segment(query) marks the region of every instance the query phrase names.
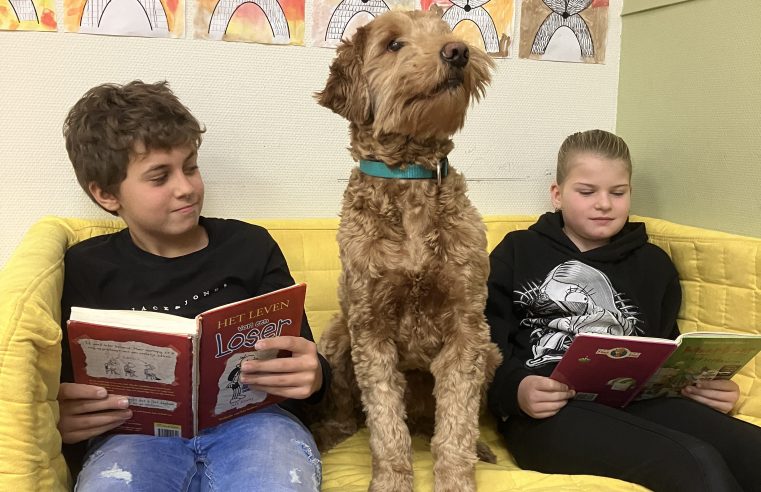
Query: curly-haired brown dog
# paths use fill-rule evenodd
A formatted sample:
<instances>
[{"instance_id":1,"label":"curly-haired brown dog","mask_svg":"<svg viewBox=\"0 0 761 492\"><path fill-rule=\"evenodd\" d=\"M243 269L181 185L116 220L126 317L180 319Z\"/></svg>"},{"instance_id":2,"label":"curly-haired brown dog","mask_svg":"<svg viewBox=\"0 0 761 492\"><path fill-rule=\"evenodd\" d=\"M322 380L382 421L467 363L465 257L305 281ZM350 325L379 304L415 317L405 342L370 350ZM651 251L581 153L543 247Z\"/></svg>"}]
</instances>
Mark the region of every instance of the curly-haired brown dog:
<instances>
[{"instance_id":1,"label":"curly-haired brown dog","mask_svg":"<svg viewBox=\"0 0 761 492\"><path fill-rule=\"evenodd\" d=\"M474 491L479 409L485 388L501 358L491 341L484 311L489 266L484 225L466 196L465 178L445 163L453 145L449 137L463 125L469 103L482 97L492 63L490 57L458 40L439 17L421 12L389 12L361 28L338 48L325 89L317 95L319 103L350 120L351 155L362 164L353 170L343 200L338 240L343 268L339 289L341 313L321 338L321 352L330 360L334 378L323 420L312 427L322 450L353 434L362 418L359 398L365 411L373 460L372 491L412 491L411 430L431 435L436 491ZM382 175L401 171L417 172L429 177L401 178L378 177L378 166Z\"/></svg>"}]
</instances>

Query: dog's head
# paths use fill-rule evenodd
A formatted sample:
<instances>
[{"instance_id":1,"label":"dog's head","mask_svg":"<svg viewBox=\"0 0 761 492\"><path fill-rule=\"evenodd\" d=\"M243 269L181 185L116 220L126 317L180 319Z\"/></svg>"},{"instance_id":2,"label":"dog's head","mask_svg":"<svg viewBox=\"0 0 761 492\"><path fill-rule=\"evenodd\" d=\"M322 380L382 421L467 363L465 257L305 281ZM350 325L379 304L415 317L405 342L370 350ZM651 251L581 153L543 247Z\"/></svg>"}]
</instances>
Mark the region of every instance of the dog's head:
<instances>
[{"instance_id":1,"label":"dog's head","mask_svg":"<svg viewBox=\"0 0 761 492\"><path fill-rule=\"evenodd\" d=\"M447 23L433 13L392 11L384 14L358 29L350 41L345 41L338 47L325 88L316 94L319 103L358 125L371 127L374 134L400 134L418 138L447 138L461 128L470 102L481 97L490 79L491 58L478 48L469 46L452 33Z\"/></svg>"}]
</instances>

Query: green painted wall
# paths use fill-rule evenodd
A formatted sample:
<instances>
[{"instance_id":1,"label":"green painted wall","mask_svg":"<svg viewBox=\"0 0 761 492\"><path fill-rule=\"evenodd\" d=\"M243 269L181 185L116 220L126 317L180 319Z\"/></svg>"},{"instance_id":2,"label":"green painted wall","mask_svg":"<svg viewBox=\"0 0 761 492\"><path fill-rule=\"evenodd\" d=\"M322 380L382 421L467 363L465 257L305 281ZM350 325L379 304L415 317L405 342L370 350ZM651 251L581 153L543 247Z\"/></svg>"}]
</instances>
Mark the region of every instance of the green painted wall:
<instances>
[{"instance_id":1,"label":"green painted wall","mask_svg":"<svg viewBox=\"0 0 761 492\"><path fill-rule=\"evenodd\" d=\"M633 156L633 212L702 227L761 237L761 0L626 0L624 5L617 122L617 131L630 145Z\"/></svg>"}]
</instances>

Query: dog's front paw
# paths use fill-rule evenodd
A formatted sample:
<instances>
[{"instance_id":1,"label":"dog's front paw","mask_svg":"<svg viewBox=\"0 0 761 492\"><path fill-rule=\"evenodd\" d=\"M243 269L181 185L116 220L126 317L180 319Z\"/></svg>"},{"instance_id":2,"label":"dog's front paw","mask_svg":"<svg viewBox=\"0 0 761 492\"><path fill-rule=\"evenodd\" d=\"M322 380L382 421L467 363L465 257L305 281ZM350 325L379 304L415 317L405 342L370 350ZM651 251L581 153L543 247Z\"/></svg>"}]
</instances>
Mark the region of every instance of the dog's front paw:
<instances>
[{"instance_id":1,"label":"dog's front paw","mask_svg":"<svg viewBox=\"0 0 761 492\"><path fill-rule=\"evenodd\" d=\"M475 469L473 468L468 472L460 474L450 473L435 473L434 482L434 492L475 492L476 490Z\"/></svg>"},{"instance_id":2,"label":"dog's front paw","mask_svg":"<svg viewBox=\"0 0 761 492\"><path fill-rule=\"evenodd\" d=\"M392 470L380 471L374 473L368 491L371 492L411 492L413 489L413 474L411 469L408 471L400 472Z\"/></svg>"}]
</instances>

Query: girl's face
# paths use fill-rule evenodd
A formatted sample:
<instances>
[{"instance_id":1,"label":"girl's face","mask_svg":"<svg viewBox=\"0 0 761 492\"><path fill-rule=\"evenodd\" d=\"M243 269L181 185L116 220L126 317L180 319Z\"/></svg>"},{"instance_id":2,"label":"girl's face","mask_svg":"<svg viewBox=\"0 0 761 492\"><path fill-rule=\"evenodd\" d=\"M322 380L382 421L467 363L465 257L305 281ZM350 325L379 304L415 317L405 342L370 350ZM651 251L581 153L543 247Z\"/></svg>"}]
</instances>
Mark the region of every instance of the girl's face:
<instances>
[{"instance_id":1,"label":"girl's face","mask_svg":"<svg viewBox=\"0 0 761 492\"><path fill-rule=\"evenodd\" d=\"M569 171L563 183L559 185L555 182L551 187L551 197L554 207L561 210L564 221L564 232L582 252L607 244L614 235L621 231L628 218L630 208L631 194L630 176L623 160L605 158L593 153L583 152L571 155L568 164Z\"/></svg>"}]
</instances>

